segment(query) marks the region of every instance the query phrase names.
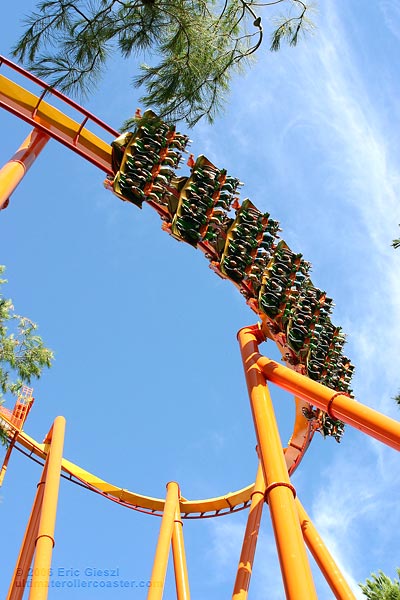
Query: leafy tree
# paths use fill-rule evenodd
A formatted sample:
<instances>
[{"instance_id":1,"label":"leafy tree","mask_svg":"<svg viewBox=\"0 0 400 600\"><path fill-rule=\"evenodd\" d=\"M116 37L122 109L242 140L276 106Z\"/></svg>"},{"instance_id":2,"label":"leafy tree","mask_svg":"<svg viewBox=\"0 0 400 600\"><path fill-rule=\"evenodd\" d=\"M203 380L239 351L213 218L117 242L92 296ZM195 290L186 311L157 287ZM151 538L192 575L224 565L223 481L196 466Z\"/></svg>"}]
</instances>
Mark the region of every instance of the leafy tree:
<instances>
[{"instance_id":1,"label":"leafy tree","mask_svg":"<svg viewBox=\"0 0 400 600\"><path fill-rule=\"evenodd\" d=\"M41 338L34 333L37 327L30 319L15 314L11 299L5 299L0 292L0 402L3 402L3 396L7 393L17 396L23 384L29 384L32 378L39 378L44 367L50 367L53 356L53 352L45 347ZM0 429L0 442L5 443L4 432ZM0 286L6 283L5 279L0 278ZM0 265L0 276L4 271L5 267Z\"/></svg>"},{"instance_id":2,"label":"leafy tree","mask_svg":"<svg viewBox=\"0 0 400 600\"><path fill-rule=\"evenodd\" d=\"M296 45L302 30L312 26L307 15L309 8L302 0L272 0L264 2L248 0L139 0L45 0L37 4L37 11L27 17L25 31L13 50L14 56L26 63L30 70L67 93L76 91L81 95L86 95L97 81L113 51L117 50L126 58L146 52L154 59L155 65L142 64L133 82L137 87L144 86L146 93L140 100L147 107L154 108L162 118L174 121L184 119L192 126L205 115L211 123L223 104L232 76L243 69L251 60L263 41L263 29L260 12L266 7L281 5L287 11L281 15L274 14L270 20L274 23L270 50L277 51L283 39L291 45Z\"/></svg>"},{"instance_id":3,"label":"leafy tree","mask_svg":"<svg viewBox=\"0 0 400 600\"><path fill-rule=\"evenodd\" d=\"M399 393L393 398L396 403L400 406L400 393Z\"/></svg>"},{"instance_id":4,"label":"leafy tree","mask_svg":"<svg viewBox=\"0 0 400 600\"><path fill-rule=\"evenodd\" d=\"M378 571L378 574L372 574L371 579L367 579L365 584L360 584L360 587L363 593L368 600L400 600L400 582L398 579L392 580L381 571ZM400 569L397 569L398 576L400 577Z\"/></svg>"}]
</instances>

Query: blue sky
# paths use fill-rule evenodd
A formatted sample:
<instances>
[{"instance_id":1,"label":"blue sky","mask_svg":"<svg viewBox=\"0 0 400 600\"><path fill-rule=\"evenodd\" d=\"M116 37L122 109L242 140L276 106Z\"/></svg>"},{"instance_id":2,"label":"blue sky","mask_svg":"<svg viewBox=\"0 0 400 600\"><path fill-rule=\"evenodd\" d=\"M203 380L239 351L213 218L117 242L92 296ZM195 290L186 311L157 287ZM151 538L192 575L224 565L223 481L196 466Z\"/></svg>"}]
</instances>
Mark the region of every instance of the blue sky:
<instances>
[{"instance_id":1,"label":"blue sky","mask_svg":"<svg viewBox=\"0 0 400 600\"><path fill-rule=\"evenodd\" d=\"M202 254L162 233L158 217L147 206L141 212L102 189L103 173L51 140L1 216L1 262L7 266L7 295L13 298L16 310L39 323L41 335L56 354L55 366L34 385L36 402L26 425L26 432L41 441L58 413L68 419L64 456L111 482L148 495L164 496L167 481L178 480L184 497L195 498L220 495L251 483L256 473L255 439L236 338L237 329L256 321L235 287L213 275ZM399 235L400 209L399 82L397 64L400 42L400 11L395 0L382 0L372 4L325 0L314 17L318 28L296 48L270 54L265 46L247 78L235 81L225 112L212 127L200 122L190 133L193 154L202 154L246 183L241 193L281 222L283 238L313 264L312 280L336 301L333 322L342 325L349 338L346 350L356 367L353 387L358 400L398 419L399 413L391 398L400 388L398 326L400 314L399 254L390 247L391 240ZM381 569L393 577L400 562L398 544L400 474L398 454L348 427L341 445L317 436L293 480L301 501L355 589L373 571ZM160 519L127 510L64 481L61 485L53 565L55 570L73 568L83 574L86 568L119 569L122 580L149 580ZM220 599L231 595L246 516L244 512L222 518L184 524L192 598ZM39 466L14 452L1 493L2 537L0 597L5 595L39 477ZM84 105L116 129L139 105L130 85L135 66L115 60L100 87ZM284 599L267 506L257 551L250 597ZM20 19L35 3L22 0L3 9L0 27L0 53L7 55L20 30ZM0 165L10 157L30 129L4 110L0 115ZM273 388L283 442L289 438L293 419L293 403L290 396ZM75 599L146 598L142 588L115 591L74 589ZM332 599L332 593L315 569L318 598ZM49 597L59 600L71 597L69 589L56 588ZM174 598L173 572L169 569L165 598ZM270 343L261 347L266 355L278 357Z\"/></svg>"}]
</instances>

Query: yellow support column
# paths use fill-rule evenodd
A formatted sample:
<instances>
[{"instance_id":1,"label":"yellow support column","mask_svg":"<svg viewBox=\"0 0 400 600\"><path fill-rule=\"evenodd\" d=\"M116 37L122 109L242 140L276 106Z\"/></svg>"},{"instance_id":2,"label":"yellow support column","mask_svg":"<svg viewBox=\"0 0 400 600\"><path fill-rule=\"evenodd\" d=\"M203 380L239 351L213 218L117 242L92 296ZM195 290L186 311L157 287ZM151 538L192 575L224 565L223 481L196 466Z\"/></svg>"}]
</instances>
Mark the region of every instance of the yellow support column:
<instances>
[{"instance_id":1,"label":"yellow support column","mask_svg":"<svg viewBox=\"0 0 400 600\"><path fill-rule=\"evenodd\" d=\"M15 154L0 170L0 210L6 207L10 197L34 161L50 138L47 134L38 129L33 129L32 131L24 141Z\"/></svg>"},{"instance_id":2,"label":"yellow support column","mask_svg":"<svg viewBox=\"0 0 400 600\"><path fill-rule=\"evenodd\" d=\"M175 516L176 507L179 506L179 485L175 482L169 482L167 485L167 492L157 545L153 566L149 591L147 596L147 600L162 600L163 593L170 549Z\"/></svg>"},{"instance_id":3,"label":"yellow support column","mask_svg":"<svg viewBox=\"0 0 400 600\"><path fill-rule=\"evenodd\" d=\"M254 558L258 536L262 512L265 500L265 492L266 488L261 464L259 464L254 489L251 496L251 503L243 541L242 549L236 578L233 593L232 600L247 600Z\"/></svg>"},{"instance_id":4,"label":"yellow support column","mask_svg":"<svg viewBox=\"0 0 400 600\"><path fill-rule=\"evenodd\" d=\"M175 510L175 517L172 536L172 547L174 567L175 579L177 594L177 600L190 600L190 594L186 558L183 534L183 525L181 517L180 508L178 503Z\"/></svg>"},{"instance_id":5,"label":"yellow support column","mask_svg":"<svg viewBox=\"0 0 400 600\"><path fill-rule=\"evenodd\" d=\"M305 541L314 558L337 600L355 600L355 597L337 565L333 559L301 503L296 498L296 505Z\"/></svg>"},{"instance_id":6,"label":"yellow support column","mask_svg":"<svg viewBox=\"0 0 400 600\"><path fill-rule=\"evenodd\" d=\"M313 580L299 521L294 499L295 491L290 482L272 403L264 377L257 363L258 356L257 327L248 327L239 331L238 337L241 350L261 460L266 486L266 496L269 506L285 590L287 600L313 600L317 598Z\"/></svg>"},{"instance_id":7,"label":"yellow support column","mask_svg":"<svg viewBox=\"0 0 400 600\"><path fill-rule=\"evenodd\" d=\"M400 451L400 423L384 415L379 412L325 386L278 363L263 356L259 356L257 363L268 380L307 401L324 410L333 418L339 419L395 449Z\"/></svg>"},{"instance_id":8,"label":"yellow support column","mask_svg":"<svg viewBox=\"0 0 400 600\"><path fill-rule=\"evenodd\" d=\"M46 600L48 596L48 590L50 574L52 553L54 545L54 535L59 488L63 448L65 429L65 418L60 416L55 419L51 433L51 437L47 471L44 486L42 506L36 544L35 556L32 573L31 588L29 600Z\"/></svg>"}]
</instances>

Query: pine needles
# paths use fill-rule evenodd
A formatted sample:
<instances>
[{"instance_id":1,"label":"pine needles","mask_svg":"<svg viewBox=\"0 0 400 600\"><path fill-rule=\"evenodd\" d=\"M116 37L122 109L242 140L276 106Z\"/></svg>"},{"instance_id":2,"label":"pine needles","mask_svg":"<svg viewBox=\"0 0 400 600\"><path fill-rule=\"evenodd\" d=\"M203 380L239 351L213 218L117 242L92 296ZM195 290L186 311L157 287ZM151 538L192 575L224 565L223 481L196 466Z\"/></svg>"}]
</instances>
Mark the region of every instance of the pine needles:
<instances>
[{"instance_id":1,"label":"pine needles","mask_svg":"<svg viewBox=\"0 0 400 600\"><path fill-rule=\"evenodd\" d=\"M107 61L113 52L117 51L126 59L150 53L154 60L153 64L142 64L138 67L139 73L134 78L134 84L145 91L141 99L145 107L153 107L163 119L174 121L185 120L192 125L205 116L211 123L224 104L232 76L247 66L263 42L263 28L259 11L277 4L287 5L290 13L281 19L273 34L271 49L277 50L285 38L292 46L296 44L300 33L305 25L307 6L299 0L279 0L263 3L241 0L227 0L222 4L216 1L190 0L47 0L38 4L37 10L28 17L25 23L25 31L13 50L14 56L26 63L30 70L64 92L82 97L91 92L106 68Z\"/></svg>"}]
</instances>

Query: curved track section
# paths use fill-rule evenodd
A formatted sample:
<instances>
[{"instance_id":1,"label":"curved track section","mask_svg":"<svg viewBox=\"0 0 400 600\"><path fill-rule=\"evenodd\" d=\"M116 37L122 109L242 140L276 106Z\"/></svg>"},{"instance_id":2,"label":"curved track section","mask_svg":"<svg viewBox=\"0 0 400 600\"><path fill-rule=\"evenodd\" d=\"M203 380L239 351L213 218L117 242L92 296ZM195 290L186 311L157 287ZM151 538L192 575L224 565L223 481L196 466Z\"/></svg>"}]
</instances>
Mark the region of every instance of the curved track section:
<instances>
[{"instance_id":1,"label":"curved track section","mask_svg":"<svg viewBox=\"0 0 400 600\"><path fill-rule=\"evenodd\" d=\"M90 131L89 126L91 122L103 131L105 136L114 138L118 136L118 132L56 90L50 88L44 83L7 59L0 57L0 69L8 69L8 74L25 78L27 86L36 86L41 93L35 94L0 73L0 106L35 127L40 129L99 168L108 175L113 175L111 145ZM310 406L303 401L296 398L296 414L294 428L285 453L289 471L293 472L300 462L311 441L315 429L304 416L302 411ZM223 510L230 511L240 504L244 504L249 500L252 486L249 486L243 491L214 500L208 509L204 511L203 501L196 501L188 512L219 512ZM27 436L23 438L35 455L43 457L43 448ZM74 111L78 118L74 119L50 103L53 97L61 102L65 109ZM157 511L163 499L148 507L148 502L141 508ZM271 336L283 354L287 351L287 347L281 344L279 338ZM148 202L164 218L164 211L156 203ZM100 479L95 478L99 483L99 491L103 492L103 484ZM259 313L253 303L248 305L258 314ZM207 249L199 246L202 251L207 253ZM19 436L25 436L22 432ZM120 493L123 497L123 489Z\"/></svg>"},{"instance_id":2,"label":"curved track section","mask_svg":"<svg viewBox=\"0 0 400 600\"><path fill-rule=\"evenodd\" d=\"M63 458L62 467L64 477L121 505L142 512L158 516L162 516L166 499L146 496L109 483L79 466ZM245 509L250 505L254 483L244 488L218 497L193 500L181 498L180 505L182 518L207 518L221 516ZM5 408L0 406L0 425L5 432L9 441L17 449L35 461L42 463L46 457L49 446L45 443L40 443L18 428L13 422L13 413ZM298 465L309 444L310 439L309 430L305 433L303 427L296 426L293 438L298 442L303 441L303 448L289 445L285 450L285 455L290 475ZM298 411L301 403L298 402Z\"/></svg>"},{"instance_id":3,"label":"curved track section","mask_svg":"<svg viewBox=\"0 0 400 600\"><path fill-rule=\"evenodd\" d=\"M79 484L88 489L100 494L110 500L129 508L157 516L162 516L165 500L139 494L109 483L66 459L62 460L62 470L67 479ZM228 493L223 496L212 498L195 500L181 499L180 504L182 518L206 518L220 516L247 508L250 504L254 483L240 490ZM15 447L34 460L44 461L48 450L48 445L44 443L39 443L24 432L17 429L13 424L8 410L0 407L0 426L6 431L8 439L15 444Z\"/></svg>"},{"instance_id":4,"label":"curved track section","mask_svg":"<svg viewBox=\"0 0 400 600\"><path fill-rule=\"evenodd\" d=\"M6 59L0 56L0 69L15 78L23 78L23 87L0 72L0 106L61 143L107 173L109 186L116 172L115 159L111 146L103 137L115 139L119 133L59 92ZM288 366L303 374L307 373L305 358L300 360L296 357L284 331L277 324L277 320L262 309L253 293L253 285L248 281L240 281L229 270L232 259L225 255L225 262L218 263L213 245L200 239L193 242L179 228L184 219L180 203L171 225L169 208L158 201L157 195L145 192L137 199L130 199L140 207L142 198L156 210L164 222L163 228L172 235L196 246L211 260L210 266L221 276L230 280L246 298L250 307L263 321L264 334L275 342ZM63 469L68 478L113 500L131 508L154 514L162 514L164 500L141 495L108 483L64 459ZM200 500L181 500L182 516L189 518L216 516L244 508L249 505L253 484L243 489L220 497ZM296 411L293 432L285 452L289 474L296 469L309 445L316 428L315 418L310 418L310 404L295 397ZM23 432L15 429L7 417L6 411L0 410L0 414L10 434L9 439L15 438L15 443L31 456L44 459L47 445L38 443ZM266 289L267 285L276 275L273 271L276 267L272 256L272 266L265 269L270 272L269 278L263 280L262 287ZM134 155L128 155L122 147L123 161L134 159ZM258 212L262 219L267 219L247 200L250 210ZM292 253L282 241L280 251ZM118 165L117 188L121 185L121 177ZM135 134L127 134L134 137L131 143L132 148L137 145ZM201 169L210 165L204 158ZM174 192L176 201L181 203L181 197ZM188 191L188 183L184 183L184 194ZM128 199L122 193L117 193L124 200ZM92 131L95 126L101 137ZM266 298L274 294L267 291ZM226 247L232 240L227 238ZM271 221L276 228L278 223Z\"/></svg>"}]
</instances>

